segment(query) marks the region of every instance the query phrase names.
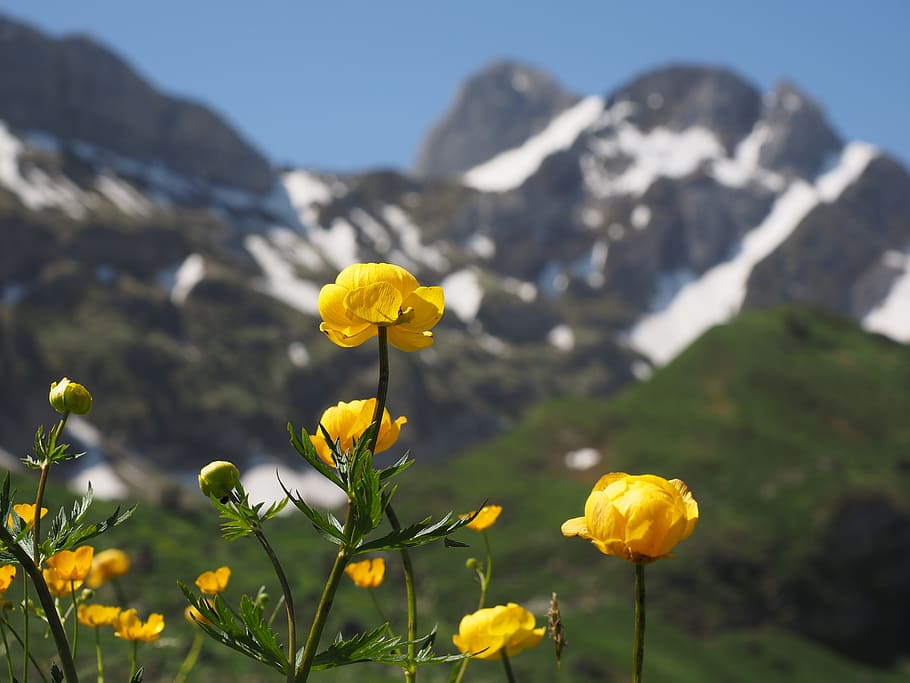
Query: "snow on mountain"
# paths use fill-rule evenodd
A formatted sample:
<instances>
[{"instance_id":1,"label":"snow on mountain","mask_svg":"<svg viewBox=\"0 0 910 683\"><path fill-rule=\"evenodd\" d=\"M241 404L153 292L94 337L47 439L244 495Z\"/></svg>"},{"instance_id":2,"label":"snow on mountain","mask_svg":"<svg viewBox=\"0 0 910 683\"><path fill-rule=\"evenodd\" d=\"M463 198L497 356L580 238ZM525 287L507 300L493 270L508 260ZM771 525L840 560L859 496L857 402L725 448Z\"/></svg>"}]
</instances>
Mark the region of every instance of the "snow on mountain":
<instances>
[{"instance_id":1,"label":"snow on mountain","mask_svg":"<svg viewBox=\"0 0 910 683\"><path fill-rule=\"evenodd\" d=\"M484 292L481 286L477 272L471 269L462 269L445 277L440 283L445 293L446 301L445 300L446 309L451 311L462 321L468 323L475 320L483 299Z\"/></svg>"},{"instance_id":2,"label":"snow on mountain","mask_svg":"<svg viewBox=\"0 0 910 683\"><path fill-rule=\"evenodd\" d=\"M646 355L657 364L665 364L709 327L729 319L739 311L745 295L748 278L753 267L782 243L808 213L820 202L831 202L852 182L858 178L877 151L864 143L852 143L845 147L837 163L811 185L800 179L794 180L778 198L764 221L745 236L738 250L732 258L711 268L700 277L682 286L664 308L642 316L627 335L631 346Z\"/></svg>"},{"instance_id":3,"label":"snow on mountain","mask_svg":"<svg viewBox=\"0 0 910 683\"><path fill-rule=\"evenodd\" d=\"M885 299L862 319L862 324L865 329L883 334L903 343L910 343L910 253L890 252L884 255L890 266L901 270L902 274L898 277Z\"/></svg>"},{"instance_id":4,"label":"snow on mountain","mask_svg":"<svg viewBox=\"0 0 910 683\"><path fill-rule=\"evenodd\" d=\"M604 111L604 100L596 95L584 99L574 106L558 115L544 130L530 138L520 146L501 153L488 161L467 171L462 178L462 182L471 187L488 192L503 192L517 187L536 171L544 159L553 153L570 147L582 132L596 121Z\"/></svg>"},{"instance_id":5,"label":"snow on mountain","mask_svg":"<svg viewBox=\"0 0 910 683\"><path fill-rule=\"evenodd\" d=\"M318 297L321 285L300 277L296 273L293 265L273 243L261 235L248 235L244 243L246 248L256 261L265 276L259 286L263 292L304 313L318 316Z\"/></svg>"}]
</instances>

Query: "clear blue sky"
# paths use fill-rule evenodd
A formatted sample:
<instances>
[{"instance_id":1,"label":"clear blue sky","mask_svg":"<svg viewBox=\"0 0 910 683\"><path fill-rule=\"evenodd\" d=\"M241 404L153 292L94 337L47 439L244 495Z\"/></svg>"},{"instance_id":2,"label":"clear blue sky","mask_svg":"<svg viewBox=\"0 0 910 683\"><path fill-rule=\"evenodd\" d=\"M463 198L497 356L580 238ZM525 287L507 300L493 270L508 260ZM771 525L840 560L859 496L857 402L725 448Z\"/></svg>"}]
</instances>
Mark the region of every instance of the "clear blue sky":
<instances>
[{"instance_id":1,"label":"clear blue sky","mask_svg":"<svg viewBox=\"0 0 910 683\"><path fill-rule=\"evenodd\" d=\"M445 110L461 80L494 58L518 58L542 68L579 94L604 94L646 69L678 60L715 63L732 67L765 91L781 78L788 78L821 103L843 137L872 142L910 164L910 0L767 0L653 1L581 0L560 3L531 0L518 1L344 0L268 0L261 2L219 0L0 0L0 11L54 35L86 32L112 48L164 91L202 101L224 115L275 162L342 171L381 166L408 168L428 127Z\"/></svg>"}]
</instances>

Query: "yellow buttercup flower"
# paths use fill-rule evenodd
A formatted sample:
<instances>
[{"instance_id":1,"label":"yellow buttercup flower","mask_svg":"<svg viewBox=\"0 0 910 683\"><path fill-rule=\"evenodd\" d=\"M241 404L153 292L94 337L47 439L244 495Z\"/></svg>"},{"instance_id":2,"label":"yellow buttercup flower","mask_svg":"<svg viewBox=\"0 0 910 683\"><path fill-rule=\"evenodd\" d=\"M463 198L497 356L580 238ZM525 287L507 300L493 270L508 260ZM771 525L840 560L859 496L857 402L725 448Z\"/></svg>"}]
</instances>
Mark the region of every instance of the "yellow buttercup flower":
<instances>
[{"instance_id":1,"label":"yellow buttercup flower","mask_svg":"<svg viewBox=\"0 0 910 683\"><path fill-rule=\"evenodd\" d=\"M91 546L82 546L73 551L63 550L48 558L47 563L58 579L83 581L91 570L94 550Z\"/></svg>"},{"instance_id":2,"label":"yellow buttercup flower","mask_svg":"<svg viewBox=\"0 0 910 683\"><path fill-rule=\"evenodd\" d=\"M353 581L358 587L370 589L377 587L382 583L385 571L384 558L379 557L348 564L345 568L345 572Z\"/></svg>"},{"instance_id":3,"label":"yellow buttercup flower","mask_svg":"<svg viewBox=\"0 0 910 683\"><path fill-rule=\"evenodd\" d=\"M199 575L195 583L202 593L209 595L215 595L223 591L227 587L231 574L230 568L226 566L222 566L213 571L206 571Z\"/></svg>"},{"instance_id":4,"label":"yellow buttercup flower","mask_svg":"<svg viewBox=\"0 0 910 683\"><path fill-rule=\"evenodd\" d=\"M547 626L535 628L536 620L533 614L516 603L510 603L489 608L484 608L463 617L459 626L459 632L453 636L453 642L462 653L469 654L484 660L500 660L502 649L510 657L526 649L536 646L542 639Z\"/></svg>"},{"instance_id":5,"label":"yellow buttercup flower","mask_svg":"<svg viewBox=\"0 0 910 683\"><path fill-rule=\"evenodd\" d=\"M83 585L83 579L75 580L62 577L55 569L43 569L42 571L45 582L51 594L57 597L63 597L68 595Z\"/></svg>"},{"instance_id":6,"label":"yellow buttercup flower","mask_svg":"<svg viewBox=\"0 0 910 683\"><path fill-rule=\"evenodd\" d=\"M97 588L105 582L128 573L130 566L130 560L127 554L119 549L112 548L104 550L93 557L90 572L86 579L86 585L90 588Z\"/></svg>"},{"instance_id":7,"label":"yellow buttercup flower","mask_svg":"<svg viewBox=\"0 0 910 683\"><path fill-rule=\"evenodd\" d=\"M472 521L465 525L469 529L479 532L484 531L496 522L502 511L502 507L497 505L487 505L480 509ZM462 518L470 517L476 511L472 511L462 516Z\"/></svg>"},{"instance_id":8,"label":"yellow buttercup flower","mask_svg":"<svg viewBox=\"0 0 910 683\"><path fill-rule=\"evenodd\" d=\"M164 622L163 615L159 613L151 613L146 623L140 620L135 609L131 609L120 612L113 624L116 636L125 640L149 642L157 640L164 628Z\"/></svg>"},{"instance_id":9,"label":"yellow buttercup flower","mask_svg":"<svg viewBox=\"0 0 910 683\"><path fill-rule=\"evenodd\" d=\"M432 329L440 319L444 310L444 294L441 287L421 287L413 275L403 268L388 263L367 263L348 266L339 273L334 284L325 285L318 296L318 307L323 320L319 328L333 343L346 348L356 347L377 335L379 326L388 328L388 343L404 351L413 351L430 346L433 342Z\"/></svg>"},{"instance_id":10,"label":"yellow buttercup flower","mask_svg":"<svg viewBox=\"0 0 910 683\"><path fill-rule=\"evenodd\" d=\"M364 400L356 400L349 402L341 402L327 409L323 414L320 423L330 435L333 441L340 440L340 447L343 452L351 449L355 440L360 437L372 422L376 404L376 398ZM407 422L407 417L401 416L392 421L388 411L384 409L375 450L377 454L390 448L398 439L402 425ZM321 429L317 428L310 438L321 459L331 466L335 465L329 445L326 441Z\"/></svg>"},{"instance_id":11,"label":"yellow buttercup flower","mask_svg":"<svg viewBox=\"0 0 910 683\"><path fill-rule=\"evenodd\" d=\"M192 626L198 626L200 623L207 624L211 623L209 619L202 614L194 605L188 605L184 611L184 617Z\"/></svg>"},{"instance_id":12,"label":"yellow buttercup flower","mask_svg":"<svg viewBox=\"0 0 910 683\"><path fill-rule=\"evenodd\" d=\"M27 528L32 528L34 524L35 510L35 504L17 504L12 506L14 511L25 523ZM48 511L48 509L42 506L40 516L42 520L45 517ZM14 519L12 515L8 515L8 524L10 527L14 527Z\"/></svg>"},{"instance_id":13,"label":"yellow buttercup flower","mask_svg":"<svg viewBox=\"0 0 910 683\"><path fill-rule=\"evenodd\" d=\"M568 537L577 536L590 540L603 554L614 555L633 563L644 563L667 557L676 544L688 537L694 529L699 517L698 505L684 483L678 479L668 480L655 475L631 475L624 473L612 473L602 476L585 502L585 516L571 519L562 524L562 534Z\"/></svg>"},{"instance_id":14,"label":"yellow buttercup flower","mask_svg":"<svg viewBox=\"0 0 910 683\"><path fill-rule=\"evenodd\" d=\"M78 415L83 415L90 411L93 401L91 394L85 387L64 377L58 382L53 382L50 387L49 394L49 401L52 407L59 413L71 412Z\"/></svg>"},{"instance_id":15,"label":"yellow buttercup flower","mask_svg":"<svg viewBox=\"0 0 910 683\"><path fill-rule=\"evenodd\" d=\"M2 596L10 586L17 573L17 569L15 565L4 565L0 567L0 596Z\"/></svg>"},{"instance_id":16,"label":"yellow buttercup flower","mask_svg":"<svg viewBox=\"0 0 910 683\"><path fill-rule=\"evenodd\" d=\"M77 611L77 617L80 623L88 627L111 626L115 625L119 616L121 609L115 606L106 606L98 604L80 604Z\"/></svg>"}]
</instances>

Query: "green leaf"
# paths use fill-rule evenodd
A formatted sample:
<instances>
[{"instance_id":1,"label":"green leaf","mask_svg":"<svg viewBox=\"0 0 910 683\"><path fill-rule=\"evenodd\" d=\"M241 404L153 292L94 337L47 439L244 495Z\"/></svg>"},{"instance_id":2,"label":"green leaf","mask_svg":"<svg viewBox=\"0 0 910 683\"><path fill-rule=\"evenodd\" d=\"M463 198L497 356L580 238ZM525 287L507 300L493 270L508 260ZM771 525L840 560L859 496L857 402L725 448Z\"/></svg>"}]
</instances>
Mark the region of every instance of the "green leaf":
<instances>
[{"instance_id":1,"label":"green leaf","mask_svg":"<svg viewBox=\"0 0 910 683\"><path fill-rule=\"evenodd\" d=\"M467 524L470 518L454 518L453 512L449 512L438 522L433 523L430 517L397 531L393 531L379 538L360 545L356 548L355 553L359 554L383 550L399 550L405 548L419 547L443 538Z\"/></svg>"},{"instance_id":2,"label":"green leaf","mask_svg":"<svg viewBox=\"0 0 910 683\"><path fill-rule=\"evenodd\" d=\"M344 490L345 488L337 474L336 470L327 464L320 458L305 429L301 428L301 434L298 438L290 422L287 426L290 436L291 444L300 455L323 476L331 481Z\"/></svg>"},{"instance_id":3,"label":"green leaf","mask_svg":"<svg viewBox=\"0 0 910 683\"><path fill-rule=\"evenodd\" d=\"M290 500L311 522L320 534L335 544L339 544L345 541L342 525L330 512L325 516L318 511L311 507L299 496L294 496L285 486L279 476L278 480L281 487L287 496L286 500Z\"/></svg>"}]
</instances>

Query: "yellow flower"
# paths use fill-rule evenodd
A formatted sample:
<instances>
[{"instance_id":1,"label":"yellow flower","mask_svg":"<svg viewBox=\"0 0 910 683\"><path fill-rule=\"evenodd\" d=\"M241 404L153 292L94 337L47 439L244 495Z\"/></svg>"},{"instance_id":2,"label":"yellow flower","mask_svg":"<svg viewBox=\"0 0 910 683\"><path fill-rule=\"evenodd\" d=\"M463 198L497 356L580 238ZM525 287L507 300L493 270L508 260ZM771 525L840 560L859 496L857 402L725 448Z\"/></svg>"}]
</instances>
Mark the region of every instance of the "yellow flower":
<instances>
[{"instance_id":1,"label":"yellow flower","mask_svg":"<svg viewBox=\"0 0 910 683\"><path fill-rule=\"evenodd\" d=\"M535 628L536 622L534 615L516 603L481 609L462 618L458 634L453 636L453 641L462 653L473 655L482 660L496 660L501 658L501 652L504 648L506 653L510 658L523 650L536 646L542 639L547 626Z\"/></svg>"},{"instance_id":2,"label":"yellow flower","mask_svg":"<svg viewBox=\"0 0 910 683\"><path fill-rule=\"evenodd\" d=\"M371 424L376 403L376 398L364 400L356 400L349 402L341 402L329 408L323 413L320 423L330 435L333 441L340 440L340 447L343 452L351 449L355 439L359 438ZM375 453L383 452L392 446L399 437L401 426L407 422L407 418L402 416L392 421L388 410L384 409L381 421ZM321 459L334 467L334 461L329 445L326 441L321 429L317 428L316 432L310 438Z\"/></svg>"},{"instance_id":3,"label":"yellow flower","mask_svg":"<svg viewBox=\"0 0 910 683\"><path fill-rule=\"evenodd\" d=\"M152 613L146 622L142 622L137 616L135 608L120 612L113 624L116 636L125 640L150 642L157 640L164 628L164 622L163 615L159 613Z\"/></svg>"},{"instance_id":4,"label":"yellow flower","mask_svg":"<svg viewBox=\"0 0 910 683\"><path fill-rule=\"evenodd\" d=\"M91 546L81 546L74 551L64 550L59 552L47 559L47 563L58 579L80 581L84 580L91 570L94 550Z\"/></svg>"},{"instance_id":5,"label":"yellow flower","mask_svg":"<svg viewBox=\"0 0 910 683\"><path fill-rule=\"evenodd\" d=\"M223 566L213 571L206 571L199 575L195 583L202 593L209 595L215 595L223 591L227 587L231 574L230 567Z\"/></svg>"},{"instance_id":6,"label":"yellow flower","mask_svg":"<svg viewBox=\"0 0 910 683\"><path fill-rule=\"evenodd\" d=\"M128 573L130 566L130 560L127 554L119 549L112 548L103 551L94 556L89 574L86 579L86 585L90 588L97 588L105 582Z\"/></svg>"},{"instance_id":7,"label":"yellow flower","mask_svg":"<svg viewBox=\"0 0 910 683\"><path fill-rule=\"evenodd\" d=\"M378 334L378 327L387 327L389 343L404 351L413 351L430 346L434 342L431 330L441 318L444 310L444 294L441 287L421 287L413 275L403 268L387 263L352 264L340 272L334 284L325 285L319 293L318 307L323 320L319 328L333 343L346 348L356 347Z\"/></svg>"},{"instance_id":8,"label":"yellow flower","mask_svg":"<svg viewBox=\"0 0 910 683\"><path fill-rule=\"evenodd\" d=\"M74 580L62 577L55 569L43 569L42 571L45 582L51 594L57 597L64 597L82 586L84 580Z\"/></svg>"},{"instance_id":9,"label":"yellow flower","mask_svg":"<svg viewBox=\"0 0 910 683\"><path fill-rule=\"evenodd\" d=\"M52 407L59 413L71 412L80 415L88 413L91 409L93 400L89 391L83 385L73 382L65 377L58 382L53 382L50 387L49 394L49 401Z\"/></svg>"},{"instance_id":10,"label":"yellow flower","mask_svg":"<svg viewBox=\"0 0 910 683\"><path fill-rule=\"evenodd\" d=\"M121 609L115 606L105 606L97 604L80 604L77 611L77 617L80 623L86 626L92 627L105 626L114 626L118 619Z\"/></svg>"},{"instance_id":11,"label":"yellow flower","mask_svg":"<svg viewBox=\"0 0 910 683\"><path fill-rule=\"evenodd\" d=\"M669 481L656 475L629 475L625 473L611 473L600 478L586 502L584 517L570 519L561 526L564 537L578 536L590 540L603 554L614 555L633 563L644 563L667 557L676 544L691 535L698 520L698 506L691 493L683 482L677 479Z\"/></svg>"},{"instance_id":12,"label":"yellow flower","mask_svg":"<svg viewBox=\"0 0 910 683\"><path fill-rule=\"evenodd\" d=\"M25 523L27 528L31 529L34 524L35 508L35 504L17 504L12 506L14 511ZM40 516L42 520L45 517L48 511L48 509L42 506ZM12 515L9 515L8 520L8 524L10 527L14 527L14 519Z\"/></svg>"},{"instance_id":13,"label":"yellow flower","mask_svg":"<svg viewBox=\"0 0 910 683\"><path fill-rule=\"evenodd\" d=\"M472 521L465 525L466 527L477 532L481 532L492 526L496 522L502 511L502 507L497 505L486 505L477 514ZM476 511L472 511L462 516L462 518L470 517Z\"/></svg>"},{"instance_id":14,"label":"yellow flower","mask_svg":"<svg viewBox=\"0 0 910 683\"><path fill-rule=\"evenodd\" d=\"M17 569L15 565L4 565L0 567L0 595L1 597L10 586L17 573Z\"/></svg>"},{"instance_id":15,"label":"yellow flower","mask_svg":"<svg viewBox=\"0 0 910 683\"><path fill-rule=\"evenodd\" d=\"M201 623L207 624L212 622L204 616L194 605L189 605L185 608L184 613L185 618L192 626L197 626Z\"/></svg>"},{"instance_id":16,"label":"yellow flower","mask_svg":"<svg viewBox=\"0 0 910 683\"><path fill-rule=\"evenodd\" d=\"M370 589L377 587L382 583L385 571L384 558L378 557L367 560L348 564L345 568L345 572L353 581L358 587Z\"/></svg>"}]
</instances>

